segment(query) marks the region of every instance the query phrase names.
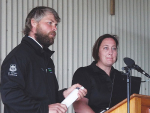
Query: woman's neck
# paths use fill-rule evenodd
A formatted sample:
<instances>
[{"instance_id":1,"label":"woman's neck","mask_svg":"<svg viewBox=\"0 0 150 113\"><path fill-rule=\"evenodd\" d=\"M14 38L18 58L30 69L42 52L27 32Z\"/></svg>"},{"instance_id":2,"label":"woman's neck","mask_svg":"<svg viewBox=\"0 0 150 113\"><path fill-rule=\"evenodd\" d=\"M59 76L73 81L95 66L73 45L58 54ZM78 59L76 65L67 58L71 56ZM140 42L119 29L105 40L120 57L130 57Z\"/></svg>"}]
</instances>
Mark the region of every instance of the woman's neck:
<instances>
[{"instance_id":1,"label":"woman's neck","mask_svg":"<svg viewBox=\"0 0 150 113\"><path fill-rule=\"evenodd\" d=\"M109 77L110 75L111 67L107 66L101 65L101 63L97 62L96 65L97 66L106 72L106 75L107 73Z\"/></svg>"}]
</instances>

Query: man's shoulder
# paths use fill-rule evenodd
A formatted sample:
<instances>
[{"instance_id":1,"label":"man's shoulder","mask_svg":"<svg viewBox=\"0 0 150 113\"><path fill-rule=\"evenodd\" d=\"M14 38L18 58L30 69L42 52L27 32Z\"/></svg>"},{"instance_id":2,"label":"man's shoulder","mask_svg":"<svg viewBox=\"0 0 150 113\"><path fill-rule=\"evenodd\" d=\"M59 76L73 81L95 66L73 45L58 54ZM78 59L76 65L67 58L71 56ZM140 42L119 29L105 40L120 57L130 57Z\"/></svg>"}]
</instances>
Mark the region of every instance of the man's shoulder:
<instances>
[{"instance_id":1,"label":"man's shoulder","mask_svg":"<svg viewBox=\"0 0 150 113\"><path fill-rule=\"evenodd\" d=\"M16 46L16 47L11 50L5 58L3 62L8 61L13 59L17 59L20 58L20 59L24 60L24 58L30 58L29 55L34 52L30 49L32 48L30 48L26 45L21 43L20 44Z\"/></svg>"},{"instance_id":2,"label":"man's shoulder","mask_svg":"<svg viewBox=\"0 0 150 113\"><path fill-rule=\"evenodd\" d=\"M14 56L24 56L28 54L26 53L30 53L31 49L32 48L30 48L26 45L21 43L21 44L18 45L13 49L12 50L8 55L12 56L16 55ZM30 50L30 51L29 52L29 50Z\"/></svg>"}]
</instances>

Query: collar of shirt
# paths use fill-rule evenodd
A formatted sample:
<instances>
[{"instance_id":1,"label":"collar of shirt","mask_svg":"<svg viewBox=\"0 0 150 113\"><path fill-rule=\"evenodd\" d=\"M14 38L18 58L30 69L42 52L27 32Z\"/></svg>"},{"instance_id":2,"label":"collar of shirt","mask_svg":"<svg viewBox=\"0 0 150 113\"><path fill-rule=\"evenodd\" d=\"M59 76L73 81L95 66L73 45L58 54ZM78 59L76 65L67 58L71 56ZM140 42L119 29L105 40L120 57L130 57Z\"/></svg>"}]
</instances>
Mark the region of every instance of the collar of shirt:
<instances>
[{"instance_id":1,"label":"collar of shirt","mask_svg":"<svg viewBox=\"0 0 150 113\"><path fill-rule=\"evenodd\" d=\"M48 48L43 48L36 40L29 36L25 35L22 40L21 43L26 43L30 44L31 47L39 54L43 54L45 51L47 53L50 58L51 56L54 52L55 51L52 51Z\"/></svg>"},{"instance_id":2,"label":"collar of shirt","mask_svg":"<svg viewBox=\"0 0 150 113\"><path fill-rule=\"evenodd\" d=\"M104 74L105 73L106 75L106 72L97 66L96 67L96 63L98 62L94 61L91 63L91 67L92 67L94 72L99 72ZM114 71L114 67L112 65L111 70L111 72Z\"/></svg>"},{"instance_id":3,"label":"collar of shirt","mask_svg":"<svg viewBox=\"0 0 150 113\"><path fill-rule=\"evenodd\" d=\"M33 38L31 36L27 36L32 39L42 48L43 48L42 45Z\"/></svg>"}]
</instances>

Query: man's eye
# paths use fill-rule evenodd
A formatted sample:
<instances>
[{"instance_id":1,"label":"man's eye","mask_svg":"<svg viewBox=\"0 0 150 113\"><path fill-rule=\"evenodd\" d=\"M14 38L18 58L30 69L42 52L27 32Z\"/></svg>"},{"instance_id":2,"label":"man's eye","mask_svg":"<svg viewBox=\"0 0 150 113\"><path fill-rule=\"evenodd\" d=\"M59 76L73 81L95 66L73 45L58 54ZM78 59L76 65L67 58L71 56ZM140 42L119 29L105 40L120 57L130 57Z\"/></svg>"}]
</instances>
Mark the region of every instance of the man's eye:
<instances>
[{"instance_id":1,"label":"man's eye","mask_svg":"<svg viewBox=\"0 0 150 113\"><path fill-rule=\"evenodd\" d=\"M53 23L51 22L47 22L51 25Z\"/></svg>"}]
</instances>

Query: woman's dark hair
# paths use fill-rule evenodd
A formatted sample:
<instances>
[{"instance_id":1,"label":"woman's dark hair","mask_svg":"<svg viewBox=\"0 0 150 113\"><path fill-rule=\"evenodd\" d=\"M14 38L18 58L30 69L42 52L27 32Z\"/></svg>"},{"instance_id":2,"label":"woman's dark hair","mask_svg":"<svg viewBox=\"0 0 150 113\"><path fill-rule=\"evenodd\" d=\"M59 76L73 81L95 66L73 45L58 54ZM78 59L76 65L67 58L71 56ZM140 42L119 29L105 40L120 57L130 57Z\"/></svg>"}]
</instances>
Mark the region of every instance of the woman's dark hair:
<instances>
[{"instance_id":1,"label":"woman's dark hair","mask_svg":"<svg viewBox=\"0 0 150 113\"><path fill-rule=\"evenodd\" d=\"M28 35L31 30L32 26L31 25L31 19L36 19L34 20L38 22L48 13L49 13L53 14L56 21L59 22L60 22L60 18L57 12L52 8L44 6L38 6L34 8L33 8L27 16L25 23L25 27L24 32L25 35Z\"/></svg>"},{"instance_id":2,"label":"woman's dark hair","mask_svg":"<svg viewBox=\"0 0 150 113\"><path fill-rule=\"evenodd\" d=\"M105 34L101 36L96 40L96 41L93 47L93 50L92 55L95 61L98 62L99 58L98 54L99 52L99 48L102 42L105 38L110 38L114 39L115 43L116 41L116 46L117 48L119 44L117 38L116 39L115 35Z\"/></svg>"}]
</instances>

